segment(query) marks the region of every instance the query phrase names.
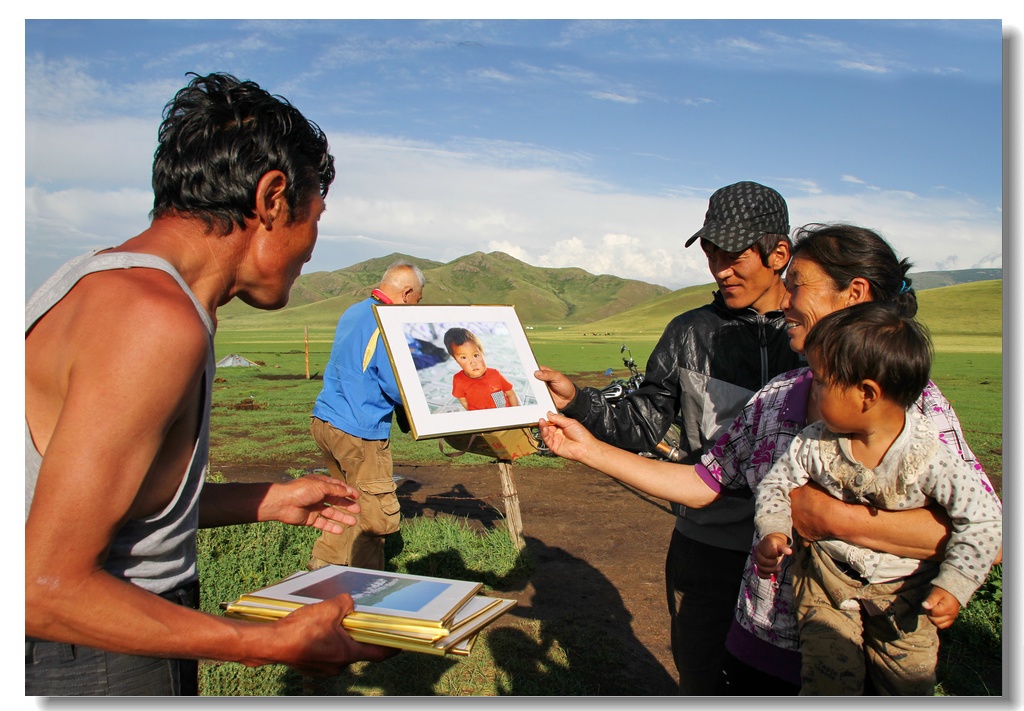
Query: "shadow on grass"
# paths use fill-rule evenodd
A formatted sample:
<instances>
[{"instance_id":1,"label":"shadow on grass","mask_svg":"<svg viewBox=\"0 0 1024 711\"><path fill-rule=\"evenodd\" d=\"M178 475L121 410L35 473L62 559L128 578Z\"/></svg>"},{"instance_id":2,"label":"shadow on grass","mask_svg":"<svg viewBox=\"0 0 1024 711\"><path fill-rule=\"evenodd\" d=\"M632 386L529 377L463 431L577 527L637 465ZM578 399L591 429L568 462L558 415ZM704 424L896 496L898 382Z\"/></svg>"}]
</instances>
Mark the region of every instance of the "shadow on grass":
<instances>
[{"instance_id":1,"label":"shadow on grass","mask_svg":"<svg viewBox=\"0 0 1024 711\"><path fill-rule=\"evenodd\" d=\"M424 503L415 502L411 497L421 488L421 484L413 479L405 479L398 484L397 493L400 500L403 520L419 517L433 517L436 512L441 511L448 515L473 521L485 529L493 529L506 519L493 503L477 496L466 488L463 483L454 483L447 492L425 497Z\"/></svg>"}]
</instances>

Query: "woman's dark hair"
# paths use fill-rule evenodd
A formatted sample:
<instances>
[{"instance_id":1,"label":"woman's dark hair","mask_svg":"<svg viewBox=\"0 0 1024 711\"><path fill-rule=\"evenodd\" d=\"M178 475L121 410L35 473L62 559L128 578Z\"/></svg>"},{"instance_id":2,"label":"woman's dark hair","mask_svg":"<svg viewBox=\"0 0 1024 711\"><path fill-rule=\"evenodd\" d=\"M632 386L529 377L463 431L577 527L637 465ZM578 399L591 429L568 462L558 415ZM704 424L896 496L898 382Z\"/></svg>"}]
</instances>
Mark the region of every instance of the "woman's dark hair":
<instances>
[{"instance_id":1,"label":"woman's dark hair","mask_svg":"<svg viewBox=\"0 0 1024 711\"><path fill-rule=\"evenodd\" d=\"M932 357L932 345L926 328L913 318L901 315L892 303L864 302L834 312L824 317L811 328L805 341L805 351L818 361L822 372L817 374L830 385L846 388L854 386L866 379L877 381L885 397L905 408L913 405L928 384Z\"/></svg>"},{"instance_id":2,"label":"woman's dark hair","mask_svg":"<svg viewBox=\"0 0 1024 711\"><path fill-rule=\"evenodd\" d=\"M254 215L256 184L270 170L281 170L287 179L286 196L290 220L305 219L309 202L316 192L325 197L336 174L325 134L282 97L273 96L253 82L218 73L205 76L189 73L193 78L165 107L153 164L154 218L172 215L200 217L209 229L228 234Z\"/></svg>"},{"instance_id":3,"label":"woman's dark hair","mask_svg":"<svg viewBox=\"0 0 1024 711\"><path fill-rule=\"evenodd\" d=\"M793 259L799 257L815 262L833 281L839 291L847 288L855 277L865 278L870 284L872 300L893 305L902 316L913 317L917 312L916 294L911 287L912 279L906 274L913 265L906 259L899 259L890 245L874 231L862 227L845 224L811 224L797 229L792 254Z\"/></svg>"}]
</instances>

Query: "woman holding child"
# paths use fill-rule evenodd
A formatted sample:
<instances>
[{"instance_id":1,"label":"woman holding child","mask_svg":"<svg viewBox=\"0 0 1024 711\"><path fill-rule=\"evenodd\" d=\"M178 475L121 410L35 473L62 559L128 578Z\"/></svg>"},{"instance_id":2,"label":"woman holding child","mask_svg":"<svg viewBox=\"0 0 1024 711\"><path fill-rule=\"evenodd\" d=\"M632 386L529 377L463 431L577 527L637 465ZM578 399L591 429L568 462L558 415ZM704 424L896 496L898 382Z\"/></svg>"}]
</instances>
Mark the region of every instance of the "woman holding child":
<instances>
[{"instance_id":1,"label":"woman holding child","mask_svg":"<svg viewBox=\"0 0 1024 711\"><path fill-rule=\"evenodd\" d=\"M542 437L553 453L583 463L650 494L696 508L723 496L750 496L806 426L820 419L816 400L810 397L813 375L807 367L778 376L753 396L729 429L695 467L641 458L595 439L576 420L553 414L541 424ZM782 305L789 327L790 346L802 354L809 331L821 318L853 305L872 301L889 305L902 316L912 318L918 307L907 273L911 263L898 259L890 246L873 231L848 225L814 225L799 230L786 277L787 292ZM740 694L794 693L800 688L801 674L798 622L794 603L792 555L784 557L775 576L759 578L753 552L747 563L727 647L733 658L727 670L731 692ZM953 525L940 507L887 511L841 502L813 484L794 489L790 495L812 500L793 510L793 526L803 540L836 539L860 547L917 560L941 559ZM911 408L933 423L939 440L970 466L964 469L980 489L991 495L992 486L966 443L953 409L931 381ZM901 693L900 679L921 671L901 669L897 664L872 670L871 680L880 693ZM811 518L801 518L798 511L812 511Z\"/></svg>"}]
</instances>

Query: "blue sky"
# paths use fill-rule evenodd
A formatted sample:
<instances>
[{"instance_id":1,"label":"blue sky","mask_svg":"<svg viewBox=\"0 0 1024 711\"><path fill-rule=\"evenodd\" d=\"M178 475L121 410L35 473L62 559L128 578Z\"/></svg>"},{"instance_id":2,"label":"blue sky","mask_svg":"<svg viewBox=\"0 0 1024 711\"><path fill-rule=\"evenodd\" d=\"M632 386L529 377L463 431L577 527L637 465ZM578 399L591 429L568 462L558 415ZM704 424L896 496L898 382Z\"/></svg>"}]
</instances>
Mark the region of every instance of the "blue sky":
<instances>
[{"instance_id":1,"label":"blue sky","mask_svg":"<svg viewBox=\"0 0 1024 711\"><path fill-rule=\"evenodd\" d=\"M503 251L532 264L549 267L575 266L677 288L710 281L702 253L682 243L701 226L709 195L720 186L750 179L775 187L788 199L793 226L815 221L850 221L877 229L920 270L1002 267L1002 29L999 20L745 20L473 21L326 20L210 21L30 20L25 23L25 289L29 293L61 262L89 248L116 244L146 228L152 200L148 178L162 107L192 72L228 71L284 96L327 132L338 167L313 259L304 272L335 269L395 251L444 262L475 251Z\"/></svg>"}]
</instances>

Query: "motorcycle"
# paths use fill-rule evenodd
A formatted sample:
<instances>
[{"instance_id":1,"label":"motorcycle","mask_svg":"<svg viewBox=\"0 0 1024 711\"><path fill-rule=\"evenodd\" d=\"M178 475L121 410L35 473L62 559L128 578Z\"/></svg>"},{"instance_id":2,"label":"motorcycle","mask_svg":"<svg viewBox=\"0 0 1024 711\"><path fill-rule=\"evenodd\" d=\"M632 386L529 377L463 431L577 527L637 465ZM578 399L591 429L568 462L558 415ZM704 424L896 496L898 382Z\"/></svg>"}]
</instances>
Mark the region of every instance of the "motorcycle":
<instances>
[{"instance_id":1,"label":"motorcycle","mask_svg":"<svg viewBox=\"0 0 1024 711\"><path fill-rule=\"evenodd\" d=\"M614 407L630 393L638 389L643 382L644 376L637 366L627 345L623 343L620 349L620 355L624 352L623 363L630 374L628 378L615 380L600 391L605 400ZM655 447L653 452L639 452L640 456L677 462L681 461L683 454L678 448L680 429L678 423L673 423L663 439ZM610 376L612 372L610 368L604 373Z\"/></svg>"},{"instance_id":2,"label":"motorcycle","mask_svg":"<svg viewBox=\"0 0 1024 711\"><path fill-rule=\"evenodd\" d=\"M628 394L638 389L644 380L644 375L640 370L632 356L630 349L623 343L620 349L620 355L627 354L621 358L629 374L627 378L617 378L607 385L600 389L601 395L612 407L616 407ZM639 452L640 456L677 462L681 461L682 453L678 448L680 433L680 426L674 422L670 427L663 440L656 445L653 452ZM538 448L537 453L543 456L553 456L539 436L539 429L534 427L533 431L537 440ZM610 367L603 375L610 377L614 371Z\"/></svg>"},{"instance_id":3,"label":"motorcycle","mask_svg":"<svg viewBox=\"0 0 1024 711\"><path fill-rule=\"evenodd\" d=\"M620 347L620 355L624 353L628 354L622 358L623 363L629 372L628 379L615 379L600 390L603 398L614 406L619 402L629 393L639 388L644 378L625 343ZM607 378L612 375L614 369L610 368L603 373Z\"/></svg>"}]
</instances>

